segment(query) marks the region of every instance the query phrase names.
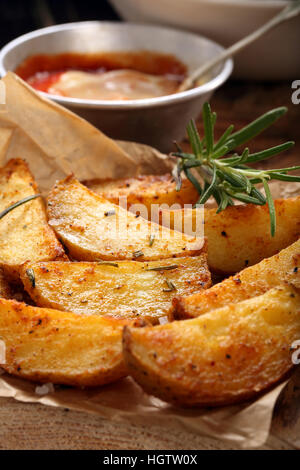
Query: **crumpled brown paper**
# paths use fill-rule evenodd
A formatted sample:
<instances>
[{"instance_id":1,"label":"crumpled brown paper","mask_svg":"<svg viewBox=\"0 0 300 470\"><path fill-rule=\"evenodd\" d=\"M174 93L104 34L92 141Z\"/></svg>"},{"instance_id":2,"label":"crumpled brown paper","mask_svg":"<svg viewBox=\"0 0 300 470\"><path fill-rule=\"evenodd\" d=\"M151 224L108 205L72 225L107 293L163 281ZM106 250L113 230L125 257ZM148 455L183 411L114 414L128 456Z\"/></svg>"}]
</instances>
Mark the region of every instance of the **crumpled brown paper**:
<instances>
[{"instance_id":1,"label":"crumpled brown paper","mask_svg":"<svg viewBox=\"0 0 300 470\"><path fill-rule=\"evenodd\" d=\"M22 402L31 403L39 403L50 406L66 408L96 414L103 418L140 425L158 425L164 427L167 433L167 427L190 431L200 435L216 438L232 445L236 448L254 448L263 445L267 439L272 418L273 410L277 399L285 384L280 385L254 402L236 406L232 406L214 409L180 409L171 406L157 398L148 395L129 377L118 382L101 388L81 390L66 388L57 388L55 392L45 396L40 396L35 393L36 385L15 377L5 375L0 378L0 397L10 397Z\"/></svg>"},{"instance_id":2,"label":"crumpled brown paper","mask_svg":"<svg viewBox=\"0 0 300 470\"><path fill-rule=\"evenodd\" d=\"M167 157L156 150L144 145L122 142L118 144L78 116L53 102L42 97L13 73L8 73L2 80L6 88L6 102L5 109L0 111L0 166L11 158L24 158L29 164L30 168L36 179L42 192L48 191L57 179L61 179L73 172L79 180L120 178L125 175L132 176L141 173L161 173L166 172L171 168Z\"/></svg>"},{"instance_id":3,"label":"crumpled brown paper","mask_svg":"<svg viewBox=\"0 0 300 470\"><path fill-rule=\"evenodd\" d=\"M0 111L0 165L11 158L20 157L26 159L42 191L48 191L55 181L73 172L79 180L125 177L143 173L163 173L169 170L170 164L168 158L150 147L134 143L116 143L89 124L65 109L41 97L11 72L3 80L6 86L6 109ZM45 396L40 396L35 393L35 384L5 374L0 377L0 397L11 397L22 402L40 403L50 406L68 408L97 414L103 418L133 423L185 429L204 436L208 436L223 440L235 447L248 448L261 446L267 440L275 403L285 384L280 385L255 401L241 405L214 409L181 409L173 407L152 396L147 395L130 377L113 384L97 389L85 390L57 387L55 392Z\"/></svg>"}]
</instances>

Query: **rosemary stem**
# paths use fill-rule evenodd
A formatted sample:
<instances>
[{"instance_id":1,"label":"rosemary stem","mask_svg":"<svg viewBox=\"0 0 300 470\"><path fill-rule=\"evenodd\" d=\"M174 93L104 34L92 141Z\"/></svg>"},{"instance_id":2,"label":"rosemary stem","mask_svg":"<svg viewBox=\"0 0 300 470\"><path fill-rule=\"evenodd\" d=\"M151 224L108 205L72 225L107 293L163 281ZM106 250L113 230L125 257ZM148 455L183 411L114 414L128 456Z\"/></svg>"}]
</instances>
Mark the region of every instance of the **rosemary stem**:
<instances>
[{"instance_id":1,"label":"rosemary stem","mask_svg":"<svg viewBox=\"0 0 300 470\"><path fill-rule=\"evenodd\" d=\"M6 215L13 210L18 207L24 204L40 197L42 197L42 195L40 194L36 194L27 197L21 200L10 206L4 210L0 213L0 220Z\"/></svg>"},{"instance_id":2,"label":"rosemary stem","mask_svg":"<svg viewBox=\"0 0 300 470\"><path fill-rule=\"evenodd\" d=\"M209 103L204 103L203 110L204 137L200 137L195 122L191 121L187 128L188 135L193 153L183 153L178 147L175 156L179 159L173 174L178 190L181 188L181 173L183 172L195 187L200 195L197 204L203 204L212 196L218 204L217 213L234 204L234 200L249 204L262 205L269 204L271 236L275 236L276 226L276 216L274 204L268 183L271 179L300 182L300 176L287 174L288 172L299 170L300 166L269 170L252 168L249 164L265 160L284 151L289 150L295 143L288 142L252 154L247 146L241 155L234 150L252 139L270 126L287 111L287 108L281 107L268 112L232 135L233 125L227 129L218 142L214 142L214 131L216 120L216 114L212 112ZM263 183L264 188L263 192L254 185ZM202 179L201 183L198 179L197 174ZM196 175L192 172L192 168L196 171Z\"/></svg>"},{"instance_id":3,"label":"rosemary stem","mask_svg":"<svg viewBox=\"0 0 300 470\"><path fill-rule=\"evenodd\" d=\"M265 170L249 169L235 168L229 167L226 165L220 160L216 160L215 163L222 171L236 172L237 173L245 176L251 179L254 175L256 178L261 178L270 179L269 175Z\"/></svg>"}]
</instances>

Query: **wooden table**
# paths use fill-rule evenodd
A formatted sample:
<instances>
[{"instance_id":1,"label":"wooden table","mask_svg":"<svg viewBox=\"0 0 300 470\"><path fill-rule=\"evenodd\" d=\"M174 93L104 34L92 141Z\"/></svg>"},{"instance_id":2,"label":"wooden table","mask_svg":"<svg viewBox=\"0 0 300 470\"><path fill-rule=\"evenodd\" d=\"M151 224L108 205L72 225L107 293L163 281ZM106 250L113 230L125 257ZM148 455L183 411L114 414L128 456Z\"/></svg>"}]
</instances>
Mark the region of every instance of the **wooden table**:
<instances>
[{"instance_id":1,"label":"wooden table","mask_svg":"<svg viewBox=\"0 0 300 470\"><path fill-rule=\"evenodd\" d=\"M179 432L154 426L150 427L136 426L107 421L95 416L79 412L57 409L34 404L23 404L10 399L0 399L0 449L127 449L164 450L179 449L229 449L230 446L212 439L199 437L187 432ZM298 140L297 146L283 157L278 157L272 164L281 165L300 164L300 141L299 130L300 106L291 105L291 83L269 84L250 84L231 81L216 94L212 101L212 107L219 115L217 132L221 133L229 123L234 123L238 127L245 124L262 113L276 106L287 105L290 109L289 114L262 136L257 138L251 147L254 151L288 140ZM300 449L300 371L298 371L280 398L275 411L270 436L263 449Z\"/></svg>"}]
</instances>

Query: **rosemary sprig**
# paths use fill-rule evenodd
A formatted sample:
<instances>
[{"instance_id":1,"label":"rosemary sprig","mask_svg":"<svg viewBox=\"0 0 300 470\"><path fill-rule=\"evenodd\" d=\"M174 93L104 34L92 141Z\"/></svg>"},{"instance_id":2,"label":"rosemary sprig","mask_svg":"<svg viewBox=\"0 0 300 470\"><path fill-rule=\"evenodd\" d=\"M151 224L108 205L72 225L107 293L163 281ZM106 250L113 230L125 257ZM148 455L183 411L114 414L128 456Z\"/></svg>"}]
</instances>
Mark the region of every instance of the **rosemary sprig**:
<instances>
[{"instance_id":1,"label":"rosemary sprig","mask_svg":"<svg viewBox=\"0 0 300 470\"><path fill-rule=\"evenodd\" d=\"M181 176L182 171L196 188L199 194L199 198L196 205L203 204L212 196L218 204L217 212L224 210L229 206L234 205L234 199L248 204L264 205L268 203L269 208L271 236L274 236L276 231L276 214L274 204L268 183L271 180L293 181L300 182L300 176L288 175L290 171L300 170L300 166L286 168L266 170L260 170L252 168L248 164L255 163L268 159L291 148L295 143L290 141L256 153L251 153L247 146L241 154L233 152L236 148L248 142L270 126L287 112L287 108L281 107L268 112L240 130L233 133L234 126L230 126L216 143L213 135L217 114L212 112L209 103L204 103L203 110L204 135L202 139L198 132L194 121L190 122L187 128L187 132L193 153L184 153L177 145L177 152L171 154L179 160L173 171L173 175L176 182L177 191L181 190L182 182ZM255 186L260 183L264 188L264 194Z\"/></svg>"},{"instance_id":2,"label":"rosemary sprig","mask_svg":"<svg viewBox=\"0 0 300 470\"><path fill-rule=\"evenodd\" d=\"M36 194L27 197L21 200L10 206L4 210L0 213L0 220L6 215L13 210L18 207L24 204L42 196L41 194Z\"/></svg>"}]
</instances>

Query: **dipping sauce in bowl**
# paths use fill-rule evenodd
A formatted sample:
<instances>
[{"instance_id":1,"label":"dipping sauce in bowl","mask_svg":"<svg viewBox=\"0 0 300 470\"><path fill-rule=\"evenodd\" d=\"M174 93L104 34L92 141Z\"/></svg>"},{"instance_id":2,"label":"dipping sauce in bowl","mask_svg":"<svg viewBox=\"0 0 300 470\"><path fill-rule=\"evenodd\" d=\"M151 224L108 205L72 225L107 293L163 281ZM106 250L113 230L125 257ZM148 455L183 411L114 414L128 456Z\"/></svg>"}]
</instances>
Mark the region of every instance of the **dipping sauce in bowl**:
<instances>
[{"instance_id":1,"label":"dipping sauce in bowl","mask_svg":"<svg viewBox=\"0 0 300 470\"><path fill-rule=\"evenodd\" d=\"M65 53L53 55L36 55L29 57L18 66L15 71L20 77L37 90L54 95L87 100L130 100L152 98L174 94L187 74L187 67L178 59L172 55L146 51L136 52L105 52L96 54Z\"/></svg>"},{"instance_id":2,"label":"dipping sauce in bowl","mask_svg":"<svg viewBox=\"0 0 300 470\"><path fill-rule=\"evenodd\" d=\"M200 35L167 27L121 22L89 21L47 27L19 37L2 48L0 52L0 75L4 76L9 71L17 72L20 76L40 90L41 98L48 98L83 118L107 135L115 139L142 143L150 145L166 153L174 149L172 142L184 139L188 122L198 116L204 102L209 100L216 89L220 87L230 76L233 66L231 58L217 66L205 80L190 90L179 92L177 86L182 83L182 79L207 61L218 55L224 50L222 46ZM140 99L129 99L128 88L117 95L124 99L93 99L75 98L67 95L75 94L75 85L66 89L58 86L58 80L64 72L85 72L98 75L118 70L130 70L169 80L168 85L172 85L173 93L169 94L171 90L164 88L149 95L149 88L138 96L161 95L150 98ZM83 96L83 91L77 89L78 96ZM84 89L91 96L90 86ZM135 96L137 96L136 83L135 79ZM61 94L49 94L55 92Z\"/></svg>"}]
</instances>

